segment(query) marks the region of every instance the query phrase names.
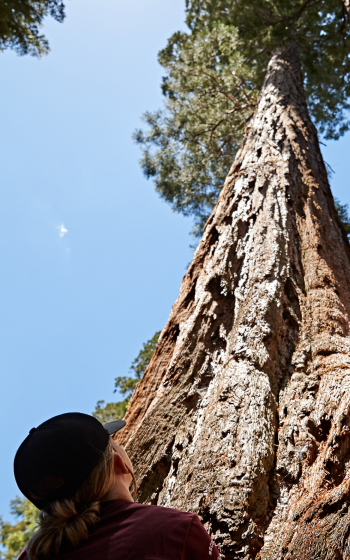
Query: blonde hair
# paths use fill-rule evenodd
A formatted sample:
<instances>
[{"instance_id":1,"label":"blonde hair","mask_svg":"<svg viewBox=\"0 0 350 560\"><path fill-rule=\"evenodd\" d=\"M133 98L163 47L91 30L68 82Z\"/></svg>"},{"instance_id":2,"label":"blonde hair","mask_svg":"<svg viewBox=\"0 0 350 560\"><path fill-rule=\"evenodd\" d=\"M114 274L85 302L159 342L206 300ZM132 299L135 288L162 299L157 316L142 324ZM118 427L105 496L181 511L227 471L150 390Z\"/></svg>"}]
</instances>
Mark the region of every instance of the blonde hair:
<instances>
[{"instance_id":1,"label":"blonde hair","mask_svg":"<svg viewBox=\"0 0 350 560\"><path fill-rule=\"evenodd\" d=\"M29 541L26 549L29 560L43 560L58 554L62 545L67 544L74 548L83 540L88 539L89 531L99 520L100 503L105 497L113 485L114 479L114 454L118 452L113 441L110 437L108 445L98 464L78 491L71 498L52 502L47 511L43 510L39 512L38 523L38 528ZM137 488L134 473L126 466L133 478L133 494L135 499Z\"/></svg>"}]
</instances>

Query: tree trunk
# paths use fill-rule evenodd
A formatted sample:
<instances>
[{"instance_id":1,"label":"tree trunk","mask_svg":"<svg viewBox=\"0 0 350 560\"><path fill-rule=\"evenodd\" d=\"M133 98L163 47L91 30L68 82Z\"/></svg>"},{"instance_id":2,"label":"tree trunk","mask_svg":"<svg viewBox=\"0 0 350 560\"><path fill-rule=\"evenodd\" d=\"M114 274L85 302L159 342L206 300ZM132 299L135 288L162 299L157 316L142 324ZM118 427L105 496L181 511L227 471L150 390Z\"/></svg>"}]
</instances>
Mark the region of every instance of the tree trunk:
<instances>
[{"instance_id":1,"label":"tree trunk","mask_svg":"<svg viewBox=\"0 0 350 560\"><path fill-rule=\"evenodd\" d=\"M245 133L245 138L181 286L181 290L148 369L136 389L127 414L127 429L119 436L136 466L140 501L197 512L226 559L325 559L350 558L350 513L347 503L350 498L350 355L349 325L350 299L350 248L344 229L337 216L315 130L305 102L297 48L291 44L277 51L271 59L255 115Z\"/></svg>"},{"instance_id":2,"label":"tree trunk","mask_svg":"<svg viewBox=\"0 0 350 560\"><path fill-rule=\"evenodd\" d=\"M344 5L347 13L349 23L350 21L350 0L343 0Z\"/></svg>"}]
</instances>

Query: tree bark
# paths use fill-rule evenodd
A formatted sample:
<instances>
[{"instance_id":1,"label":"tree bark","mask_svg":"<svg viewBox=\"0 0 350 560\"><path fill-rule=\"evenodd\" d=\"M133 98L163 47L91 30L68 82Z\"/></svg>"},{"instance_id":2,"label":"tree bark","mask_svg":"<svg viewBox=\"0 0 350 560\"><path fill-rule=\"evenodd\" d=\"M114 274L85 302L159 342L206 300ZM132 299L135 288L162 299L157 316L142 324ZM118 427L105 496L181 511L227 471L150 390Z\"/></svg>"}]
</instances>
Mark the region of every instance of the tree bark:
<instances>
[{"instance_id":1,"label":"tree bark","mask_svg":"<svg viewBox=\"0 0 350 560\"><path fill-rule=\"evenodd\" d=\"M296 45L289 45L278 50L271 59L255 115L247 129L243 145L229 173L217 205L207 223L202 237L148 369L137 387L126 416L127 428L118 438L125 445L136 468L139 501L196 512L214 538L225 559L302 560L350 558L350 500L350 350L349 327L350 297L350 246L336 212L316 134L307 109Z\"/></svg>"},{"instance_id":2,"label":"tree bark","mask_svg":"<svg viewBox=\"0 0 350 560\"><path fill-rule=\"evenodd\" d=\"M350 0L343 0L344 5L347 13L349 23L350 21Z\"/></svg>"}]
</instances>

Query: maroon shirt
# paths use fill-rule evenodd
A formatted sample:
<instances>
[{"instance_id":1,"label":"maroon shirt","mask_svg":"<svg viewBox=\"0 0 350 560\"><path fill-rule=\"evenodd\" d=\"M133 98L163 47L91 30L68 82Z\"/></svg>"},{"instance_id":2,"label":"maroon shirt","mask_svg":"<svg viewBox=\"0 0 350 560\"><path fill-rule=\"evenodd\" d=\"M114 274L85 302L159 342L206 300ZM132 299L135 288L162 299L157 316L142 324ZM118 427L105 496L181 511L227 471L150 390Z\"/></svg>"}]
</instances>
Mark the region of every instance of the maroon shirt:
<instances>
[{"instance_id":1,"label":"maroon shirt","mask_svg":"<svg viewBox=\"0 0 350 560\"><path fill-rule=\"evenodd\" d=\"M197 515L163 507L146 505L119 500L112 500L101 504L100 521L91 532L88 539L82 543L76 550L61 553L54 559L61 560L217 560L221 558L214 543L200 522ZM24 549L18 560L27 560L27 555Z\"/></svg>"}]
</instances>

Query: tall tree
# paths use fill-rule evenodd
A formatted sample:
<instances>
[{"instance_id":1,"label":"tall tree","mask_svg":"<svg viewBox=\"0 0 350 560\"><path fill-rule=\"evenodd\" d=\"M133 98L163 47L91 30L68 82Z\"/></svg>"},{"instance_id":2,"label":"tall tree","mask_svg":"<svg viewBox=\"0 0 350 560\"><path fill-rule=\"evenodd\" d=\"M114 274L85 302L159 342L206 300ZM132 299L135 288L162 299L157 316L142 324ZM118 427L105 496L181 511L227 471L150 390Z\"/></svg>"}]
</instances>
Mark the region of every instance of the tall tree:
<instances>
[{"instance_id":1,"label":"tall tree","mask_svg":"<svg viewBox=\"0 0 350 560\"><path fill-rule=\"evenodd\" d=\"M195 218L195 234L201 236L204 225L215 205L229 168L239 148L245 128L255 109L257 96L262 84L272 52L281 45L296 40L298 44L307 102L311 116L325 138L339 138L349 127L348 115L350 90L350 30L342 0L292 0L254 1L248 3L244 0L187 0L187 21L190 28L190 33L176 33L170 38L166 47L159 54L159 61L165 72L162 86L164 105L161 110L143 115L149 130L136 132L134 138L141 146L143 153L141 163L145 175L154 179L156 190L176 211Z\"/></svg>"},{"instance_id":2,"label":"tall tree","mask_svg":"<svg viewBox=\"0 0 350 560\"><path fill-rule=\"evenodd\" d=\"M303 560L348 558L350 547L350 513L347 508L350 489L350 410L348 392L350 385L350 244L334 204L314 125L311 121L305 98L297 45L305 58L307 35L288 33L280 48L275 49L270 60L254 116L247 127L243 141L183 282L180 293L151 361L132 398L126 415L127 429L117 437L126 447L136 467L140 501L196 511L216 541L225 559ZM256 46L261 47L264 22L271 16L270 7L284 8L281 2L238 2L230 3L235 20ZM332 21L331 7L341 12L342 3L300 2L317 10L328 9ZM277 8L275 18L269 20L277 27L263 39L273 45L282 29ZM210 4L219 11L226 2L193 0L201 17L200 5ZM304 28L313 24L304 17ZM314 88L322 89L321 78Z\"/></svg>"},{"instance_id":3,"label":"tall tree","mask_svg":"<svg viewBox=\"0 0 350 560\"><path fill-rule=\"evenodd\" d=\"M62 0L2 0L0 4L0 51L9 48L13 48L19 55L29 54L39 57L49 51L49 45L47 40L43 34L40 34L40 28L45 17L49 15L59 22L62 22L65 16L64 9L64 4Z\"/></svg>"}]
</instances>

